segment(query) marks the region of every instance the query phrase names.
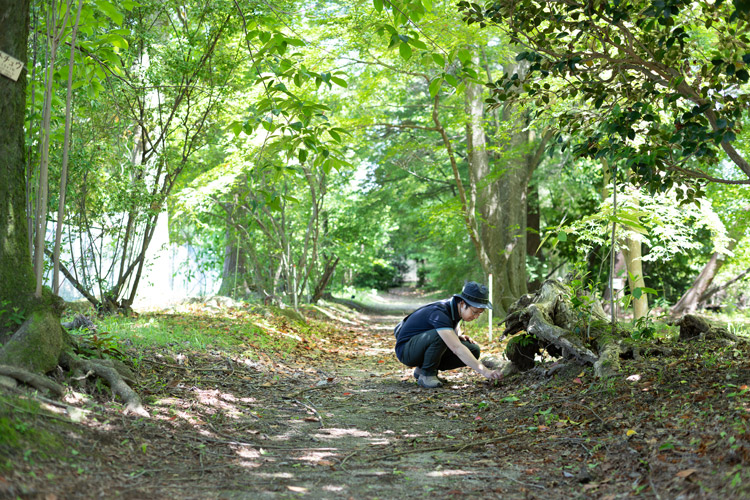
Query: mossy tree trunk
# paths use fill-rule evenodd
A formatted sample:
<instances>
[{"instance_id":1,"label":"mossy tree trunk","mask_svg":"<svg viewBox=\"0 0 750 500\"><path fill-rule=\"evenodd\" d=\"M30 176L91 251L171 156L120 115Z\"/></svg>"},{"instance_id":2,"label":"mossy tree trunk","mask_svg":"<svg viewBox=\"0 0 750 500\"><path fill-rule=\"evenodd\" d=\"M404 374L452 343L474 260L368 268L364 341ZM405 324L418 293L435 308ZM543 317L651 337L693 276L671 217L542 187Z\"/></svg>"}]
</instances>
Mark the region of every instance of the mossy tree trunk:
<instances>
[{"instance_id":1,"label":"mossy tree trunk","mask_svg":"<svg viewBox=\"0 0 750 500\"><path fill-rule=\"evenodd\" d=\"M496 118L495 129L487 136L488 122L483 87L476 83L466 82L465 105L467 115L466 136L469 172L468 209L477 225L479 261L485 273L493 275L493 293L492 302L498 315L503 316L515 299L528 292L526 267L527 247L527 196L529 183L534 172L543 159L543 153L550 134L539 137L528 126L527 117L515 106L508 104ZM472 56L475 64L479 65L478 49L472 49Z\"/></svg>"},{"instance_id":2,"label":"mossy tree trunk","mask_svg":"<svg viewBox=\"0 0 750 500\"><path fill-rule=\"evenodd\" d=\"M41 298L34 297L36 283L28 243L28 229L26 220L25 147L24 133L26 74L25 69L16 82L5 76L0 76L0 113L5 123L0 132L0 236L0 309L5 311L0 317L0 333L6 338L13 333L0 349L0 364L10 365L33 372L45 373L55 368L64 345L62 328L60 324L61 300L45 292ZM26 65L29 28L29 0L0 0L0 50L21 61ZM14 320L25 317L25 321L14 334L13 330L19 327Z\"/></svg>"},{"instance_id":3,"label":"mossy tree trunk","mask_svg":"<svg viewBox=\"0 0 750 500\"><path fill-rule=\"evenodd\" d=\"M127 405L127 411L146 416L137 395L123 381L122 377L103 360L79 360L73 352L71 339L59 323L65 302L47 289L42 290L41 297L35 296L36 283L28 243L27 209L26 200L24 133L26 74L24 69L17 81L0 74L0 114L5 124L0 130L0 312L0 357L0 376L9 377L62 395L62 389L48 379L35 375L50 372L61 363L73 369L80 367L92 370L107 380L114 393L120 395ZM29 27L29 0L0 0L0 50L26 64ZM14 320L25 316L25 320L14 333L18 326Z\"/></svg>"},{"instance_id":4,"label":"mossy tree trunk","mask_svg":"<svg viewBox=\"0 0 750 500\"><path fill-rule=\"evenodd\" d=\"M26 73L24 69L16 82L0 74L0 114L4 122L0 132L0 204L0 310L6 309L6 313L0 316L0 327L6 327L13 306L25 311L30 308L35 283L28 244L28 230L26 218L25 155L24 123L26 98ZM27 59L27 46L29 23L29 0L0 0L0 50L25 63Z\"/></svg>"}]
</instances>

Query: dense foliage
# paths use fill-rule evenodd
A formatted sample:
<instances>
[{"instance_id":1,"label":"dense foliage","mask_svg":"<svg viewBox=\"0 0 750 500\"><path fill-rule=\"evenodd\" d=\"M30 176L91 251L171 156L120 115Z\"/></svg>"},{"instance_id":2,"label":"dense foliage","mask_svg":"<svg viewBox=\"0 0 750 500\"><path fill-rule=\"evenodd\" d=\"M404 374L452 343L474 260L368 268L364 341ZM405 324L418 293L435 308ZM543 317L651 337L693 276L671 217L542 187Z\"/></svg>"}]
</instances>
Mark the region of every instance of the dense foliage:
<instances>
[{"instance_id":1,"label":"dense foliage","mask_svg":"<svg viewBox=\"0 0 750 500\"><path fill-rule=\"evenodd\" d=\"M110 2L100 1L32 3L27 112L29 248L48 259L36 272L52 282L52 263L59 260L61 276L101 310L129 309L149 271L149 249L160 221L168 220L171 242L197 249L188 273L219 272L222 295L272 297L289 303L311 301L351 286L383 288L400 284L407 275L435 288L456 289L468 278L486 282L492 272L498 300L505 304L546 278L585 268L603 294L609 279L611 250L641 247L642 276L630 286L658 290L662 301L676 302L712 258L722 262L710 279L719 294L744 305L747 262L747 131L749 42L746 4L739 2L540 2L533 0L457 4L419 0L255 3L217 2Z\"/></svg>"}]
</instances>

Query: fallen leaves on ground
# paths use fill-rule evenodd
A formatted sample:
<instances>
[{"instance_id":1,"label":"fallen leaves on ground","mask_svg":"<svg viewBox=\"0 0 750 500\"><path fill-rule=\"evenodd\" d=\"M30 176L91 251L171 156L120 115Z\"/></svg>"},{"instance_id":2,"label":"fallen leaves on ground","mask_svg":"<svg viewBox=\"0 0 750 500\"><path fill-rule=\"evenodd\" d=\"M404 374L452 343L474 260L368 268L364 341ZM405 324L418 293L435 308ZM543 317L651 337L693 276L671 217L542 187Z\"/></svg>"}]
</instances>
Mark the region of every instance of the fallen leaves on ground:
<instances>
[{"instance_id":1,"label":"fallen leaves on ground","mask_svg":"<svg viewBox=\"0 0 750 500\"><path fill-rule=\"evenodd\" d=\"M172 346L128 351L139 371L138 391L153 414L151 419L123 418L105 388L99 388L83 406L89 413L73 429L59 430L56 419L22 416L52 434L78 437L58 455L33 449L0 471L0 488L13 494L78 498L118 495L133 498L218 498L252 490L260 496L422 498L435 492L438 498L497 495L503 498L618 498L631 495L667 498L733 498L750 495L750 390L750 350L746 345L674 344L670 356L624 361L622 377L596 381L590 369L573 366L548 377L544 366L493 384L466 369L440 374L448 380L443 389L427 391L416 386L411 371L394 360L392 331L377 326L395 324L399 318L365 315L339 323L310 316L306 325L253 309L228 308L221 313L196 310L140 316L134 326L152 324L178 332L193 331L212 332L217 345L187 346L177 335ZM503 350L500 344L484 349L496 354Z\"/></svg>"}]
</instances>

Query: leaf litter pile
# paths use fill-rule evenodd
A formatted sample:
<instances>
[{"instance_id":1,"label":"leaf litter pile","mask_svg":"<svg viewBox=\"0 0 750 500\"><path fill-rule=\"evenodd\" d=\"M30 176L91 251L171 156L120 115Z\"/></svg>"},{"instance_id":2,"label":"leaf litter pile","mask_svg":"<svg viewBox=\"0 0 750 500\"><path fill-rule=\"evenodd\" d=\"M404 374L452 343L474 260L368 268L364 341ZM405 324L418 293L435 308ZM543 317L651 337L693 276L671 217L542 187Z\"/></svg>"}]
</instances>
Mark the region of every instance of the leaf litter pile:
<instances>
[{"instance_id":1,"label":"leaf litter pile","mask_svg":"<svg viewBox=\"0 0 750 500\"><path fill-rule=\"evenodd\" d=\"M249 307L209 310L198 305L178 311L146 314L131 320L135 329L159 323L173 332L174 341L155 347L135 347L129 340L112 349L128 359L138 374L137 389L151 417L123 416L122 408L105 387L80 381L61 403L18 389L0 391L0 498L254 499L275 498L544 498L750 498L750 349L747 344L671 343L668 356L624 361L622 376L605 381L593 379L591 368L539 360L535 369L491 384L467 369L441 373L447 385L435 390L421 389L394 356L392 328L400 316L373 315L330 307L305 310L306 323ZM200 345L180 340L189 331L199 331L216 341ZM498 355L503 346L485 341L482 347Z\"/></svg>"}]
</instances>

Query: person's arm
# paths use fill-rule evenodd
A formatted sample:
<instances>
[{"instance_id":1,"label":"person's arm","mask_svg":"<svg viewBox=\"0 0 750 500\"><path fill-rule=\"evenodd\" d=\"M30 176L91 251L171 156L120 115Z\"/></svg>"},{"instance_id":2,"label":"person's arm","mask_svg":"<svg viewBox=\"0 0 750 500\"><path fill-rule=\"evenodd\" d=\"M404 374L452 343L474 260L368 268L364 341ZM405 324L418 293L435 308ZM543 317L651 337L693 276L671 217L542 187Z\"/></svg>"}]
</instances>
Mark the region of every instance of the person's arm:
<instances>
[{"instance_id":1,"label":"person's arm","mask_svg":"<svg viewBox=\"0 0 750 500\"><path fill-rule=\"evenodd\" d=\"M481 375L489 379L501 379L502 375L500 370L493 371L484 366L479 360L477 360L468 348L462 344L459 338L454 330L446 328L440 328L437 331L441 338L452 352L467 366L471 368Z\"/></svg>"}]
</instances>

